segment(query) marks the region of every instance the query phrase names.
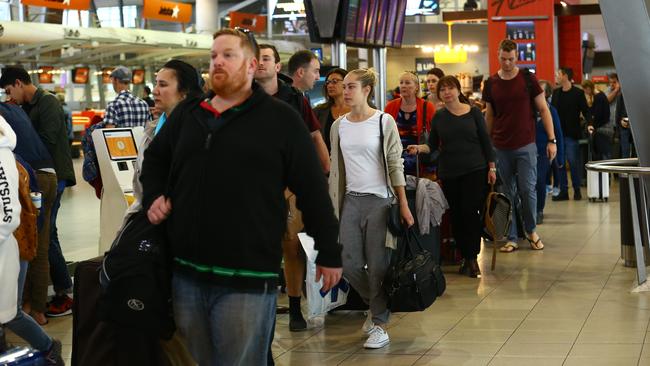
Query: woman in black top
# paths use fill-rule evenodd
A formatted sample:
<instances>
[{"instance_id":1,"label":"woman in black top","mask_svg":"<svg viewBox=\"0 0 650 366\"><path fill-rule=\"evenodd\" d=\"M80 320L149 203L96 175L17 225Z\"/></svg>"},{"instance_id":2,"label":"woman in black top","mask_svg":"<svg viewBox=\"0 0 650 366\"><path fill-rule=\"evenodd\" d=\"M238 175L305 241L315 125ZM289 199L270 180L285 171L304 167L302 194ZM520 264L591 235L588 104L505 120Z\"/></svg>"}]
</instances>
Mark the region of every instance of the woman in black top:
<instances>
[{"instance_id":1,"label":"woman in black top","mask_svg":"<svg viewBox=\"0 0 650 366\"><path fill-rule=\"evenodd\" d=\"M326 80L323 86L323 94L326 98L326 102L318 105L313 110L321 126L321 133L324 140L329 152L331 149L330 132L333 122L342 115L350 112L350 108L346 106L343 100L343 80L349 71L340 68L336 68L329 71L326 76Z\"/></svg>"},{"instance_id":2,"label":"woman in black top","mask_svg":"<svg viewBox=\"0 0 650 366\"><path fill-rule=\"evenodd\" d=\"M428 153L432 150L440 150L438 174L442 182L443 191L450 205L453 235L460 248L463 259L459 272L474 278L480 277L480 271L477 261L477 256L480 252L481 234L483 225L480 218L487 192L488 183L493 184L496 180L495 153L489 138L483 116L478 108L469 106L469 101L462 95L459 81L453 76L445 76L439 80L437 87L437 96L445 103L445 108L437 112L433 119L428 143L424 145L411 145L407 148L410 154Z\"/></svg>"},{"instance_id":3,"label":"woman in black top","mask_svg":"<svg viewBox=\"0 0 650 366\"><path fill-rule=\"evenodd\" d=\"M610 106L606 94L596 89L594 83L589 80L584 80L582 85L589 108L593 118L593 122L588 125L588 132L592 135L593 143L591 147L594 154L593 160L606 160L612 158L612 146L614 134L614 126L610 122Z\"/></svg>"}]
</instances>

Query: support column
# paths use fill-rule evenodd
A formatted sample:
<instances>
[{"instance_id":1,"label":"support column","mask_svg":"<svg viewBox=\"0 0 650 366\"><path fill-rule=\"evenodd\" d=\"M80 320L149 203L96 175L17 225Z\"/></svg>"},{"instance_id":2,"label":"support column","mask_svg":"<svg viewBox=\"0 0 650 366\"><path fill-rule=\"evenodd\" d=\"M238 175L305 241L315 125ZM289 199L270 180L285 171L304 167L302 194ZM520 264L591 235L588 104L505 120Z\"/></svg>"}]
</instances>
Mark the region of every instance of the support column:
<instances>
[{"instance_id":1,"label":"support column","mask_svg":"<svg viewBox=\"0 0 650 366\"><path fill-rule=\"evenodd\" d=\"M378 75L379 80L377 85L375 89L375 99L376 107L381 110L385 109L386 101L386 73L387 69L386 58L386 48L376 48L372 50L373 54L373 59L374 67Z\"/></svg>"},{"instance_id":2,"label":"support column","mask_svg":"<svg viewBox=\"0 0 650 366\"><path fill-rule=\"evenodd\" d=\"M650 0L629 0L625 2L625 6L621 6L621 2L616 0L600 0L599 3L612 52L624 99L636 150L639 158L639 166L650 167L650 125L647 120L650 113L650 105L647 101L647 87L650 83L650 70L647 66L647 59L644 55L650 55L650 43L630 36L630 30L634 30L634 34L650 34ZM646 192L650 192L650 178L644 180ZM625 23L625 27L620 26Z\"/></svg>"},{"instance_id":3,"label":"support column","mask_svg":"<svg viewBox=\"0 0 650 366\"><path fill-rule=\"evenodd\" d=\"M221 28L219 12L218 11L218 1L214 0L196 0L194 12L195 13L197 34L211 34Z\"/></svg>"},{"instance_id":4,"label":"support column","mask_svg":"<svg viewBox=\"0 0 650 366\"><path fill-rule=\"evenodd\" d=\"M347 69L347 47L346 43L337 40L332 46L332 64L341 67L339 68Z\"/></svg>"},{"instance_id":5,"label":"support column","mask_svg":"<svg viewBox=\"0 0 650 366\"><path fill-rule=\"evenodd\" d=\"M267 0L267 39L270 40L273 38L273 16L274 8L277 2L277 0Z\"/></svg>"}]
</instances>

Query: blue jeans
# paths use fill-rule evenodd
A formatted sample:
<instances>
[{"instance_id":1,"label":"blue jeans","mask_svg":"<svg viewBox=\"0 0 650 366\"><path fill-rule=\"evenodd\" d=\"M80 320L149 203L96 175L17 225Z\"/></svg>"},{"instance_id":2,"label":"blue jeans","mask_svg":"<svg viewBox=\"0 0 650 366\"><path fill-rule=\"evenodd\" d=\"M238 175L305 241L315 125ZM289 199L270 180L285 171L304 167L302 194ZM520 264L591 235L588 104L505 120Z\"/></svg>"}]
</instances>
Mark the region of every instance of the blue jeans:
<instances>
[{"instance_id":1,"label":"blue jeans","mask_svg":"<svg viewBox=\"0 0 650 366\"><path fill-rule=\"evenodd\" d=\"M276 288L244 291L197 281L181 273L174 273L172 283L174 314L177 327L195 361L200 365L245 365L258 366L266 365L276 309Z\"/></svg>"},{"instance_id":2,"label":"blue jeans","mask_svg":"<svg viewBox=\"0 0 650 366\"><path fill-rule=\"evenodd\" d=\"M46 352L49 351L52 345L52 340L45 332L42 328L33 318L22 311L22 298L26 275L28 267L28 262L21 260L20 263L20 270L18 280L18 309L16 317L4 325L17 335L26 341L34 348L40 351Z\"/></svg>"},{"instance_id":3,"label":"blue jeans","mask_svg":"<svg viewBox=\"0 0 650 366\"><path fill-rule=\"evenodd\" d=\"M552 181L552 183L553 187L559 189L560 185L560 169L558 164L557 159L554 159L551 164L551 169L552 173L549 177L549 181L552 176L553 183Z\"/></svg>"},{"instance_id":4,"label":"blue jeans","mask_svg":"<svg viewBox=\"0 0 650 366\"><path fill-rule=\"evenodd\" d=\"M518 149L512 150L496 150L497 156L497 166L499 175L503 182L501 189L502 193L506 194L513 203L517 201L515 199L517 192L522 199L522 216L526 233L531 233L535 231L536 227L537 194L536 190L537 176L537 148L535 143L531 143ZM517 241L517 225L511 225L508 240ZM517 218L513 216L513 223Z\"/></svg>"},{"instance_id":5,"label":"blue jeans","mask_svg":"<svg viewBox=\"0 0 650 366\"><path fill-rule=\"evenodd\" d=\"M572 184L574 191L579 191L581 186L582 178L582 172L584 168L584 163L580 151L578 140L565 136L565 150L566 158L570 166ZM562 168L560 168L560 187L562 192L568 192L568 179L566 165Z\"/></svg>"},{"instance_id":6,"label":"blue jeans","mask_svg":"<svg viewBox=\"0 0 650 366\"><path fill-rule=\"evenodd\" d=\"M59 180L57 186L57 193L51 210L50 241L50 245L48 255L50 267L50 274L54 289L56 293L69 292L72 288L72 282L70 277L65 259L62 252L58 237L58 232L56 224L57 217L62 195L65 189L65 181Z\"/></svg>"},{"instance_id":7,"label":"blue jeans","mask_svg":"<svg viewBox=\"0 0 650 366\"><path fill-rule=\"evenodd\" d=\"M543 212L545 206L546 196L546 184L548 180L548 176L551 168L551 164L546 154L541 154L540 155L538 151L537 162L537 182L536 186L537 194L537 212L539 213Z\"/></svg>"},{"instance_id":8,"label":"blue jeans","mask_svg":"<svg viewBox=\"0 0 650 366\"><path fill-rule=\"evenodd\" d=\"M619 128L619 136L621 152L621 158L631 158L632 134L630 128Z\"/></svg>"}]
</instances>

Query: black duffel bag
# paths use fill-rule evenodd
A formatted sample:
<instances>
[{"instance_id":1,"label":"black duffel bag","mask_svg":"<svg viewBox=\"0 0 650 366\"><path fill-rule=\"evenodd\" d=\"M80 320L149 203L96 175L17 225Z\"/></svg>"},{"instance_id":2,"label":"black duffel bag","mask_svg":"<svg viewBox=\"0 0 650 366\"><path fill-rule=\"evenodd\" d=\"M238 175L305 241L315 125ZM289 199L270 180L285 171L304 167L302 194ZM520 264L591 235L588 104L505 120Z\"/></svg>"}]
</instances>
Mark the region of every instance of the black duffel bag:
<instances>
[{"instance_id":1,"label":"black duffel bag","mask_svg":"<svg viewBox=\"0 0 650 366\"><path fill-rule=\"evenodd\" d=\"M165 224L155 225L150 223L145 211L141 210L131 216L118 234L110 249L105 255L99 274L102 291L99 304L101 314L103 319L125 328L133 328L164 339L170 339L175 329L171 304L171 264L165 230Z\"/></svg>"},{"instance_id":2,"label":"black duffel bag","mask_svg":"<svg viewBox=\"0 0 650 366\"><path fill-rule=\"evenodd\" d=\"M436 299L444 293L446 286L446 282L442 270L429 251L423 249L419 241L415 227L411 227L398 241L398 247L393 256L390 267L383 282L383 288L387 295L389 309L394 312L411 312L422 311L429 307Z\"/></svg>"}]
</instances>

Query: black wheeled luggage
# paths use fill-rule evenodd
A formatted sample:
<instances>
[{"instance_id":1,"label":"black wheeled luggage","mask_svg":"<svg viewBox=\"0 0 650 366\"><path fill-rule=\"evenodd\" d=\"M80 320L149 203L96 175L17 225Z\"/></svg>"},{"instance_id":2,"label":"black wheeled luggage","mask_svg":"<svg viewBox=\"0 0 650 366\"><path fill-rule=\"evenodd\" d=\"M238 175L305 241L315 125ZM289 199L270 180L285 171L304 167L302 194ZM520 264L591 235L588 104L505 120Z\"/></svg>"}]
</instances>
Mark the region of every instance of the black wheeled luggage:
<instances>
[{"instance_id":1,"label":"black wheeled luggage","mask_svg":"<svg viewBox=\"0 0 650 366\"><path fill-rule=\"evenodd\" d=\"M77 266L74 276L73 333L71 362L72 366L124 366L169 365L168 359L164 356L159 339L134 328L126 328L105 320L102 311L102 291L99 281L99 269L103 261L103 256L80 262Z\"/></svg>"}]
</instances>

